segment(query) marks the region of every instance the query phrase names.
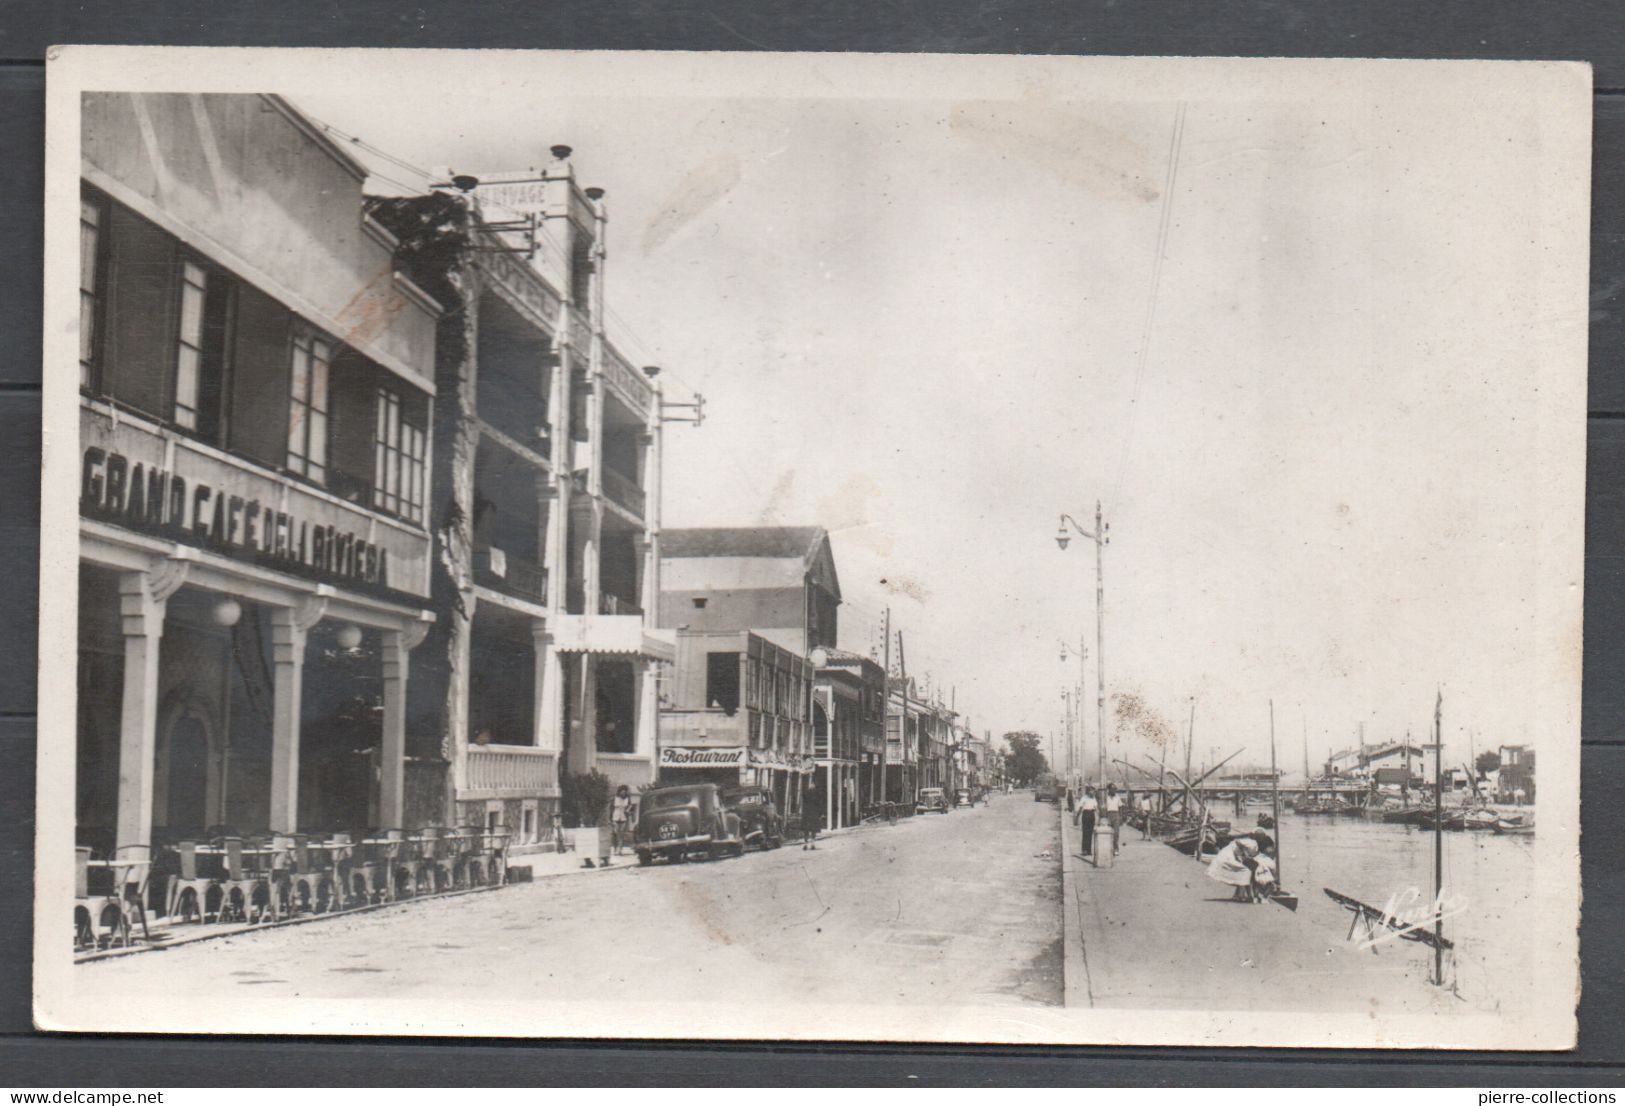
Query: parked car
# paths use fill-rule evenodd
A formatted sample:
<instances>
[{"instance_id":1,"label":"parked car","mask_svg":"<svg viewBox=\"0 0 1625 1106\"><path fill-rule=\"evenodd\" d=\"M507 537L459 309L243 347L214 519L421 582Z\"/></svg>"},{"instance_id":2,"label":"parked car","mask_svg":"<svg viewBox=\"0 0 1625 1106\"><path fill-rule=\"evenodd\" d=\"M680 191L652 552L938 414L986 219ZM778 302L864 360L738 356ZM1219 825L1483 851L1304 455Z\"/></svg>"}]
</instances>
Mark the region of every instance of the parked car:
<instances>
[{"instance_id":1,"label":"parked car","mask_svg":"<svg viewBox=\"0 0 1625 1106\"><path fill-rule=\"evenodd\" d=\"M747 846L777 849L783 844L784 836L783 820L770 792L762 787L746 786L723 789L722 796L724 807L739 817L741 837Z\"/></svg>"},{"instance_id":2,"label":"parked car","mask_svg":"<svg viewBox=\"0 0 1625 1106\"><path fill-rule=\"evenodd\" d=\"M934 811L945 814L949 812L950 808L949 801L943 789L934 787L921 789L916 802L916 815Z\"/></svg>"},{"instance_id":3,"label":"parked car","mask_svg":"<svg viewBox=\"0 0 1625 1106\"><path fill-rule=\"evenodd\" d=\"M641 794L633 846L640 864L648 865L659 855L673 861L684 861L695 854L715 858L731 853L739 856L744 850L740 815L728 809L722 798L722 788L712 782L654 788Z\"/></svg>"}]
</instances>

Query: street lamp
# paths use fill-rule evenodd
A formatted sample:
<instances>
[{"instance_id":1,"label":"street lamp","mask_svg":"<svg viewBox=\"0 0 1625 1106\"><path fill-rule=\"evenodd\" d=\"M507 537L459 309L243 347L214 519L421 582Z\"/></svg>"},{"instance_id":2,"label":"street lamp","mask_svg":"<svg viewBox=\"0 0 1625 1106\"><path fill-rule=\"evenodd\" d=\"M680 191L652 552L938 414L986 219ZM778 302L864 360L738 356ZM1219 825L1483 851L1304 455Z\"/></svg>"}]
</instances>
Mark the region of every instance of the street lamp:
<instances>
[{"instance_id":1,"label":"street lamp","mask_svg":"<svg viewBox=\"0 0 1625 1106\"><path fill-rule=\"evenodd\" d=\"M1079 536L1090 540L1095 544L1097 649L1096 655L1097 689L1097 728L1099 755L1097 786L1104 787L1106 780L1105 731L1104 721L1106 696L1104 673L1103 625L1103 550L1108 541L1109 525L1103 521L1101 505L1097 499L1093 531L1086 529L1068 514L1061 512L1056 539L1057 545L1064 553L1071 539L1068 527ZM1102 807L1096 820L1092 851L1096 868L1111 867L1115 851L1114 831Z\"/></svg>"}]
</instances>

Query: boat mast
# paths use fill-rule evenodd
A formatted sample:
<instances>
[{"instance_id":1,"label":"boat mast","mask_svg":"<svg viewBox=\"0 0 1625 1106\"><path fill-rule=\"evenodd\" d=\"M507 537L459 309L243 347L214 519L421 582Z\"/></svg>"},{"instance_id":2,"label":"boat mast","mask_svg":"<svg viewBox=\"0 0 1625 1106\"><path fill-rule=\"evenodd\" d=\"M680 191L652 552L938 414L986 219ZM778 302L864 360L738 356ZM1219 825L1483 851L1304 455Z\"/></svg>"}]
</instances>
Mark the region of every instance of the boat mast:
<instances>
[{"instance_id":1,"label":"boat mast","mask_svg":"<svg viewBox=\"0 0 1625 1106\"><path fill-rule=\"evenodd\" d=\"M1274 823L1276 842L1276 855L1275 860L1277 889L1283 886L1282 879L1282 855L1279 796L1279 779L1276 762L1276 747L1273 704L1272 698L1270 704L1270 738L1272 789L1272 819Z\"/></svg>"},{"instance_id":2,"label":"boat mast","mask_svg":"<svg viewBox=\"0 0 1625 1106\"><path fill-rule=\"evenodd\" d=\"M1182 782L1190 780L1192 771L1191 761L1193 749L1194 729L1194 721L1196 698L1192 696L1189 716L1184 778ZM1186 782L1184 809L1181 817L1189 821L1191 814L1191 788Z\"/></svg>"},{"instance_id":3,"label":"boat mast","mask_svg":"<svg viewBox=\"0 0 1625 1106\"><path fill-rule=\"evenodd\" d=\"M1434 872L1435 952L1435 985L1443 986L1443 913L1441 905L1442 895L1442 778L1440 774L1442 742L1442 689L1436 696L1434 745L1435 759L1435 792L1434 817L1435 829Z\"/></svg>"}]
</instances>

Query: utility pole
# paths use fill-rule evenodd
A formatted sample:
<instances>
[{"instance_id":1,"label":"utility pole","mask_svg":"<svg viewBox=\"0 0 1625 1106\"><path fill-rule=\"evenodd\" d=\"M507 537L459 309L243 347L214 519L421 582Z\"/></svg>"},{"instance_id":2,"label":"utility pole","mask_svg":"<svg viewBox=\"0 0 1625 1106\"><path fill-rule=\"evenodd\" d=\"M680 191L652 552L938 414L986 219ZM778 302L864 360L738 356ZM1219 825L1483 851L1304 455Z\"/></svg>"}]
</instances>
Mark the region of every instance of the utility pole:
<instances>
[{"instance_id":1,"label":"utility pole","mask_svg":"<svg viewBox=\"0 0 1625 1106\"><path fill-rule=\"evenodd\" d=\"M1103 519L1101 502L1097 500L1093 531L1086 530L1067 514L1061 514L1056 541L1063 552L1070 539L1066 529L1068 522L1080 536L1091 539L1095 545L1097 646L1096 651L1097 698L1098 784L1104 786L1106 779L1106 732L1105 721L1106 687L1104 664L1104 617L1103 562L1104 546L1108 543L1107 526ZM1092 852L1095 867L1111 867L1115 854L1115 834L1109 820L1102 818L1097 820Z\"/></svg>"},{"instance_id":2,"label":"utility pole","mask_svg":"<svg viewBox=\"0 0 1625 1106\"><path fill-rule=\"evenodd\" d=\"M880 795L877 803L883 804L888 801L888 768L887 761L889 740L891 631L891 618L889 606L884 611L884 634L882 696L881 713L882 731L880 747Z\"/></svg>"}]
</instances>

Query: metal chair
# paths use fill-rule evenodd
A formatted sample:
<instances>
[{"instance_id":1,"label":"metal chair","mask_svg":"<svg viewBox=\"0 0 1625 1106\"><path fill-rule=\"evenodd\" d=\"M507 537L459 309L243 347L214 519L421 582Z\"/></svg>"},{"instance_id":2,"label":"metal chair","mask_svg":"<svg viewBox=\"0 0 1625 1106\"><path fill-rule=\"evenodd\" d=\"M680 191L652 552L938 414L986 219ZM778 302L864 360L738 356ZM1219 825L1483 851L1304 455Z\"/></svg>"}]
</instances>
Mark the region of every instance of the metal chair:
<instances>
[{"instance_id":1,"label":"metal chair","mask_svg":"<svg viewBox=\"0 0 1625 1106\"><path fill-rule=\"evenodd\" d=\"M224 851L225 874L221 881L223 897L218 921L234 920L252 924L277 916L275 898L269 876L269 865L258 852L264 846L257 838L246 841L238 837L226 837L219 844Z\"/></svg>"},{"instance_id":2,"label":"metal chair","mask_svg":"<svg viewBox=\"0 0 1625 1106\"><path fill-rule=\"evenodd\" d=\"M106 864L95 869L97 875L107 872L106 882L92 879L91 849L76 847L75 948L129 947L134 941L134 924L139 923L142 939L150 941L146 909L146 900L151 864L151 846L145 845L118 846ZM106 935L98 935L96 929L106 926ZM101 883L100 887L92 888L92 882Z\"/></svg>"},{"instance_id":3,"label":"metal chair","mask_svg":"<svg viewBox=\"0 0 1625 1106\"><path fill-rule=\"evenodd\" d=\"M224 899L219 874L203 874L200 867L196 841L183 841L173 848L178 858L180 872L169 877L165 900L165 916L182 921L194 920L200 925L208 921L210 892L220 893L220 899L215 905L216 917L224 906Z\"/></svg>"},{"instance_id":4,"label":"metal chair","mask_svg":"<svg viewBox=\"0 0 1625 1106\"><path fill-rule=\"evenodd\" d=\"M292 834L289 839L289 855L288 882L290 910L294 912L321 913L334 911L340 890L335 880L335 858L329 850L310 848L312 839L306 834Z\"/></svg>"}]
</instances>

